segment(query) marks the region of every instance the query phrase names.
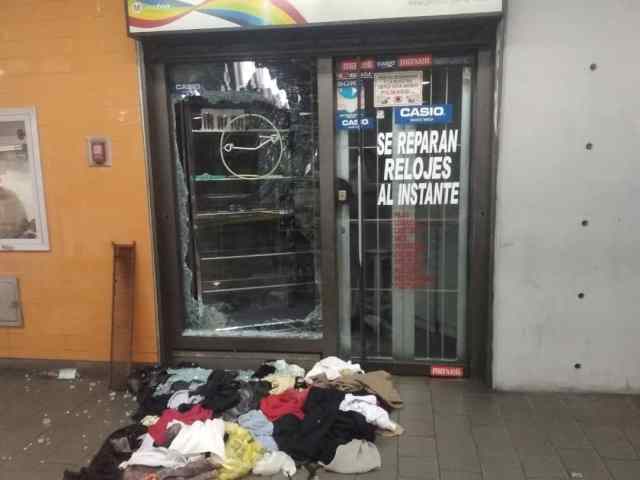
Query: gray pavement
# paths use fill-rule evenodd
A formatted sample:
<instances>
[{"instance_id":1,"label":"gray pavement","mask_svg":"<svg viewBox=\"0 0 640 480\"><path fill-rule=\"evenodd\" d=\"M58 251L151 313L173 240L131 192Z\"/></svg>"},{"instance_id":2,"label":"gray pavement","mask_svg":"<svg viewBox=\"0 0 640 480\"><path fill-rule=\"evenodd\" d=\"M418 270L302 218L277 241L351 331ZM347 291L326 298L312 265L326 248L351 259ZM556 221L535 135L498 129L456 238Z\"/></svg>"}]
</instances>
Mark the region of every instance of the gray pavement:
<instances>
[{"instance_id":1,"label":"gray pavement","mask_svg":"<svg viewBox=\"0 0 640 480\"><path fill-rule=\"evenodd\" d=\"M424 480L534 480L569 479L600 480L640 480L640 400L638 396L604 395L497 393L472 380L433 380L411 377L400 377L395 379L406 406L392 415L407 431L399 438L379 438L377 442L384 462L381 470L358 476L365 480L419 479ZM88 462L109 433L128 423L128 416L136 407L134 400L127 395L110 393L104 380L83 379L72 381L42 379L33 374L8 370L0 372L0 480L60 480L65 468L77 469ZM354 475L341 475L319 472L320 480L341 479L356 480ZM299 472L295 480L306 480L307 472Z\"/></svg>"}]
</instances>

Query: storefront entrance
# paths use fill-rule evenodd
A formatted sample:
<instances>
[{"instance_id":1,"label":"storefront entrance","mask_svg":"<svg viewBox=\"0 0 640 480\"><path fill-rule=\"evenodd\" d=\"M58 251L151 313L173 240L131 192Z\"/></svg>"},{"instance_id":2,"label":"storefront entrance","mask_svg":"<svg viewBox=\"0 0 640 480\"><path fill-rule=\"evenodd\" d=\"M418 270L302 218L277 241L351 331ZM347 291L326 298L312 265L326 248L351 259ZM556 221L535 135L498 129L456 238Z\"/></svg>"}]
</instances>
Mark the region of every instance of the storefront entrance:
<instances>
[{"instance_id":1,"label":"storefront entrance","mask_svg":"<svg viewBox=\"0 0 640 480\"><path fill-rule=\"evenodd\" d=\"M186 45L177 39L149 38L144 44L150 124L149 132L154 185L163 353L166 360L223 352L226 360L249 355L271 358L289 355L318 356L337 355L394 370L422 372L432 363L485 364L490 186L491 55L472 47L431 47L416 40L423 37L422 24L415 22L399 37L392 25L362 28L336 27L332 31L346 43L367 44L346 49L326 40L328 29L311 32L301 41L293 31L218 34L216 40L233 48L206 47L209 37L192 37ZM434 39L484 33L481 23L442 24Z\"/></svg>"},{"instance_id":2,"label":"storefront entrance","mask_svg":"<svg viewBox=\"0 0 640 480\"><path fill-rule=\"evenodd\" d=\"M177 217L185 316L181 331L184 343L196 339L215 348L222 339L230 345L249 339L277 340L288 342L293 350L299 340L323 340L324 330L320 291L335 286L322 283L320 239L323 234L320 223L320 176L317 60L313 58L276 58L180 64L169 67L176 154ZM334 59L335 179L337 186L336 233L339 351L346 356L363 356L384 361L452 361L464 359L469 148L472 67L470 57L435 57L425 53L349 57Z\"/></svg>"}]
</instances>

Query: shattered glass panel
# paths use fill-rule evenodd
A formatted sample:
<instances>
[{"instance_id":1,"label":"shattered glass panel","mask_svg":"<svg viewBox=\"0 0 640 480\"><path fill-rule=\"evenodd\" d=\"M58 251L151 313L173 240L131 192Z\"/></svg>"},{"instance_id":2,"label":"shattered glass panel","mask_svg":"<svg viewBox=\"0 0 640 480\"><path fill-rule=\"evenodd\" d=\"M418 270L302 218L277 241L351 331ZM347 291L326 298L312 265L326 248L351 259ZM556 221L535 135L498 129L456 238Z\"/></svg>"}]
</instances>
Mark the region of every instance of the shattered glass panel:
<instances>
[{"instance_id":1,"label":"shattered glass panel","mask_svg":"<svg viewBox=\"0 0 640 480\"><path fill-rule=\"evenodd\" d=\"M176 174L184 296L186 304L185 336L238 337L322 338L322 327L319 303L319 190L317 144L316 70L314 60L287 59L283 60L176 65L170 70L169 77L174 105L176 141Z\"/></svg>"}]
</instances>

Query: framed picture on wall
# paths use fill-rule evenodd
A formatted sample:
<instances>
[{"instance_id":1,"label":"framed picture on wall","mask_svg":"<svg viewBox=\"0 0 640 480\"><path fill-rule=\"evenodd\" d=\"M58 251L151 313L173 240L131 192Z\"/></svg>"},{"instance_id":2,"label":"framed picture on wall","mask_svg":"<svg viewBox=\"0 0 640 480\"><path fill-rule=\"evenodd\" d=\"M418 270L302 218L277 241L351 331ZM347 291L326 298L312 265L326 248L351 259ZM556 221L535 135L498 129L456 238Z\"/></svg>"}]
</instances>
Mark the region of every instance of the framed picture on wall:
<instances>
[{"instance_id":1,"label":"framed picture on wall","mask_svg":"<svg viewBox=\"0 0 640 480\"><path fill-rule=\"evenodd\" d=\"M49 250L49 242L40 158L36 110L31 108L0 108L0 251L38 251Z\"/></svg>"}]
</instances>

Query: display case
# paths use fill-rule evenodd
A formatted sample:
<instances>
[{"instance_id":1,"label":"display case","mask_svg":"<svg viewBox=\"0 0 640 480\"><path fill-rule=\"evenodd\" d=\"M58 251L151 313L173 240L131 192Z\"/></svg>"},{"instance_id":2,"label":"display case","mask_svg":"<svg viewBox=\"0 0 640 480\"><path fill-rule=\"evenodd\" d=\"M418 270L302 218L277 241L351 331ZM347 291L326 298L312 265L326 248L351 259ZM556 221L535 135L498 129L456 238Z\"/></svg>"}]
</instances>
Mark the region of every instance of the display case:
<instances>
[{"instance_id":1,"label":"display case","mask_svg":"<svg viewBox=\"0 0 640 480\"><path fill-rule=\"evenodd\" d=\"M317 130L315 114L314 73L311 64L291 63L287 65L258 66L256 72L280 72L278 90L260 88L259 75L253 75L254 87L235 84L230 91L188 96L176 104L176 124L180 130L178 146L187 197L183 203L183 243L186 275L187 319L183 336L267 336L321 338L319 299L318 251L319 193L316 140Z\"/></svg>"}]
</instances>

